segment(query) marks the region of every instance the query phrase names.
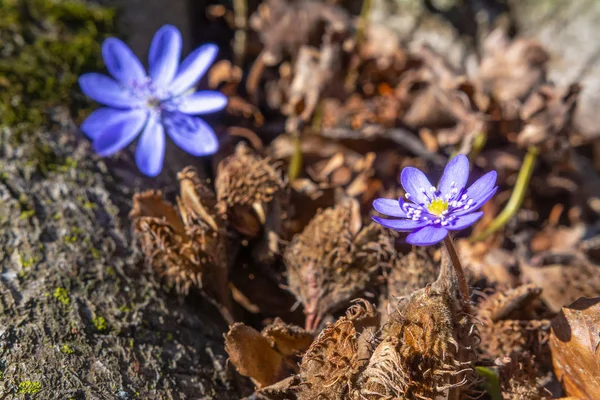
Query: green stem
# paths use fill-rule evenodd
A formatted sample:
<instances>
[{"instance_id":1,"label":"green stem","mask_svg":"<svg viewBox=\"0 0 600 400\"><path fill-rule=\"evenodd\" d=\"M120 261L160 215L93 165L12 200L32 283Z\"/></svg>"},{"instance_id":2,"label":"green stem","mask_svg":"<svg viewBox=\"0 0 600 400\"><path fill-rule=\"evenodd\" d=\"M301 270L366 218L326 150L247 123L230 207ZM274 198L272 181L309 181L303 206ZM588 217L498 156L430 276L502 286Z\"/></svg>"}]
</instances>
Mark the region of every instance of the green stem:
<instances>
[{"instance_id":1,"label":"green stem","mask_svg":"<svg viewBox=\"0 0 600 400\"><path fill-rule=\"evenodd\" d=\"M366 36L365 32L369 22L368 21L370 13L372 6L372 0L363 0L357 28L355 35L357 45L362 44Z\"/></svg>"},{"instance_id":2,"label":"green stem","mask_svg":"<svg viewBox=\"0 0 600 400\"><path fill-rule=\"evenodd\" d=\"M300 174L302 167L303 159L301 142L299 132L294 135L294 151L292 155L288 169L288 177L290 181L296 179Z\"/></svg>"},{"instance_id":3,"label":"green stem","mask_svg":"<svg viewBox=\"0 0 600 400\"><path fill-rule=\"evenodd\" d=\"M502 212L492 221L485 231L474 237L470 237L472 242L483 240L504 226L510 219L516 215L522 204L525 197L534 168L539 150L534 146L530 146L524 160L518 175L513 191L509 200Z\"/></svg>"},{"instance_id":4,"label":"green stem","mask_svg":"<svg viewBox=\"0 0 600 400\"><path fill-rule=\"evenodd\" d=\"M246 0L233 0L234 18L236 28L234 36L234 42L233 46L234 54L234 59L235 65L242 67L246 51L247 31L247 4Z\"/></svg>"},{"instance_id":5,"label":"green stem","mask_svg":"<svg viewBox=\"0 0 600 400\"><path fill-rule=\"evenodd\" d=\"M490 396L492 400L502 400L499 379L497 374L490 368L477 366L476 369L479 375L486 379L485 386L486 391Z\"/></svg>"}]
</instances>

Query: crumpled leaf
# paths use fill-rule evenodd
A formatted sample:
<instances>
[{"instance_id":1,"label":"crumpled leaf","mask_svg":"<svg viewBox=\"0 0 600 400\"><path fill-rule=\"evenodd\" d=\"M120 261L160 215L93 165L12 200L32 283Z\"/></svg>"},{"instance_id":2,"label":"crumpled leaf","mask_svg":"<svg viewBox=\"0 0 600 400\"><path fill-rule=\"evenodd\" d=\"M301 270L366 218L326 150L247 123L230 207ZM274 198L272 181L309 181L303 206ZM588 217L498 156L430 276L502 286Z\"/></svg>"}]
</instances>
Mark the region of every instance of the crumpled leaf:
<instances>
[{"instance_id":1,"label":"crumpled leaf","mask_svg":"<svg viewBox=\"0 0 600 400\"><path fill-rule=\"evenodd\" d=\"M260 333L253 328L236 322L225 336L225 349L229 355L231 362L240 374L250 377L259 388L274 384L286 378L292 374L298 372L297 358L308 349L313 340L313 336L299 327L285 324L278 319L268 326Z\"/></svg>"},{"instance_id":2,"label":"crumpled leaf","mask_svg":"<svg viewBox=\"0 0 600 400\"><path fill-rule=\"evenodd\" d=\"M595 297L600 296L600 267L594 263L581 251L556 252L551 251L538 254L530 259L521 261L522 282L527 283L532 283L542 288L541 298L553 313L558 313L563 306L572 302L582 296L589 297Z\"/></svg>"},{"instance_id":3,"label":"crumpled leaf","mask_svg":"<svg viewBox=\"0 0 600 400\"><path fill-rule=\"evenodd\" d=\"M531 91L546 79L546 65L550 57L539 42L529 39L518 38L512 41L501 28L497 28L484 39L484 54L475 78L477 90L476 99L480 110L489 109L491 101L499 104L504 118L508 120L515 119L518 115L520 103L524 101Z\"/></svg>"},{"instance_id":4,"label":"crumpled leaf","mask_svg":"<svg viewBox=\"0 0 600 400\"><path fill-rule=\"evenodd\" d=\"M600 297L592 298L586 298L582 297L562 309L560 313L552 321L552 331L549 342L552 353L552 359L555 373L558 379L563 385L568 395L583 399L589 399L596 398L600 392L600 339Z\"/></svg>"},{"instance_id":5,"label":"crumpled leaf","mask_svg":"<svg viewBox=\"0 0 600 400\"><path fill-rule=\"evenodd\" d=\"M300 234L296 234L284 254L284 260L286 265L290 290L304 306L307 330L315 329L324 315L345 305L371 282L376 272L382 268L389 267L395 256L393 233L372 222L363 227L358 201L346 197L340 204L318 213Z\"/></svg>"}]
</instances>

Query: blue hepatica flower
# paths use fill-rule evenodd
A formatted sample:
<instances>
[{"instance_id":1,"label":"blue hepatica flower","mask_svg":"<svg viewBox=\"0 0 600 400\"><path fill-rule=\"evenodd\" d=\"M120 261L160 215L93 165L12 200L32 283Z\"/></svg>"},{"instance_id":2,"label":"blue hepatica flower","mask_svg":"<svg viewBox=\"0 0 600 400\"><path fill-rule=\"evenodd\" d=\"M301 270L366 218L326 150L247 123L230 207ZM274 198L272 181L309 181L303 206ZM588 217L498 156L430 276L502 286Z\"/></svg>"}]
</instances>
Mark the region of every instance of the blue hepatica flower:
<instances>
[{"instance_id":1,"label":"blue hepatica flower","mask_svg":"<svg viewBox=\"0 0 600 400\"><path fill-rule=\"evenodd\" d=\"M398 231L411 232L407 237L407 242L414 245L432 245L441 241L447 236L448 231L461 230L474 224L484 213L476 211L493 196L498 188L495 186L497 175L495 171L491 171L477 180L468 189L466 186L469 175L469 162L466 156L461 154L456 156L448 163L440 180L438 187L433 186L423 172L413 167L406 167L401 174L401 183L406 192L406 198L411 202L406 202L402 199L397 200L389 199L376 199L373 204L375 210L396 219L388 219L373 217L375 221L384 226Z\"/></svg>"},{"instance_id":2,"label":"blue hepatica flower","mask_svg":"<svg viewBox=\"0 0 600 400\"><path fill-rule=\"evenodd\" d=\"M112 77L96 73L83 74L78 80L83 93L98 102L107 106L94 111L82 124L81 129L93 142L94 149L100 156L109 156L126 147L142 132L135 155L137 167L147 176L157 176L162 169L165 150L165 130L176 145L194 156L211 155L218 149L218 141L212 128L196 115L222 110L227 104L227 97L216 91L192 91L214 60L218 51L217 46L210 44L199 47L179 64L182 42L181 34L174 26L166 25L156 32L149 50L149 70L147 74L140 61L122 41L116 38L110 38L104 41L102 48L103 57L108 71Z\"/></svg>"}]
</instances>

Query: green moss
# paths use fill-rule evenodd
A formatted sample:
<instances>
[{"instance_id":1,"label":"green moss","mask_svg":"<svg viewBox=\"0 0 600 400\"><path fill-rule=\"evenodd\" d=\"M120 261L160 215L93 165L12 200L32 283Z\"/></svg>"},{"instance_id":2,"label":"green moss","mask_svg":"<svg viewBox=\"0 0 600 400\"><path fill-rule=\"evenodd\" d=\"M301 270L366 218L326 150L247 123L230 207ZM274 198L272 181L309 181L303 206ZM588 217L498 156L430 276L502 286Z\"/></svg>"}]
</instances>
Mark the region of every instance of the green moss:
<instances>
[{"instance_id":1,"label":"green moss","mask_svg":"<svg viewBox=\"0 0 600 400\"><path fill-rule=\"evenodd\" d=\"M76 351L73 348L66 344L64 344L61 348L61 352L68 355L72 354Z\"/></svg>"},{"instance_id":2,"label":"green moss","mask_svg":"<svg viewBox=\"0 0 600 400\"><path fill-rule=\"evenodd\" d=\"M60 287L55 289L54 294L55 299L56 299L64 305L66 306L70 305L71 301L71 299L69 293L65 288Z\"/></svg>"},{"instance_id":3,"label":"green moss","mask_svg":"<svg viewBox=\"0 0 600 400\"><path fill-rule=\"evenodd\" d=\"M34 265L38 262L39 262L40 258L35 256L31 257L27 257L21 254L19 254L19 260L23 268L28 268Z\"/></svg>"},{"instance_id":4,"label":"green moss","mask_svg":"<svg viewBox=\"0 0 600 400\"><path fill-rule=\"evenodd\" d=\"M104 332L108 330L108 324L105 318L101 316L97 316L92 319L92 322L97 331L102 332Z\"/></svg>"},{"instance_id":5,"label":"green moss","mask_svg":"<svg viewBox=\"0 0 600 400\"><path fill-rule=\"evenodd\" d=\"M92 103L81 94L77 84L78 77L85 72L102 70L101 45L104 38L114 31L114 10L91 4L82 0L0 0L0 42L3 50L0 59L0 127L10 127L8 141L15 145L26 143L32 144L25 155L31 167L43 173L70 171L76 167L76 162L70 157L58 157L49 146L37 137L40 128L48 130L56 119L49 114L57 106L64 106L73 111L77 110L77 120L88 113Z\"/></svg>"},{"instance_id":6,"label":"green moss","mask_svg":"<svg viewBox=\"0 0 600 400\"><path fill-rule=\"evenodd\" d=\"M123 313L127 313L131 311L131 308L126 305L123 305L119 307L119 311L121 311Z\"/></svg>"},{"instance_id":7,"label":"green moss","mask_svg":"<svg viewBox=\"0 0 600 400\"><path fill-rule=\"evenodd\" d=\"M35 210L24 210L26 211L22 211L20 215L20 219L28 219L34 216L35 214Z\"/></svg>"},{"instance_id":8,"label":"green moss","mask_svg":"<svg viewBox=\"0 0 600 400\"><path fill-rule=\"evenodd\" d=\"M18 388L18 394L30 394L30 395L38 393L41 390L42 386L40 382L26 380L28 381L23 381L19 383Z\"/></svg>"}]
</instances>

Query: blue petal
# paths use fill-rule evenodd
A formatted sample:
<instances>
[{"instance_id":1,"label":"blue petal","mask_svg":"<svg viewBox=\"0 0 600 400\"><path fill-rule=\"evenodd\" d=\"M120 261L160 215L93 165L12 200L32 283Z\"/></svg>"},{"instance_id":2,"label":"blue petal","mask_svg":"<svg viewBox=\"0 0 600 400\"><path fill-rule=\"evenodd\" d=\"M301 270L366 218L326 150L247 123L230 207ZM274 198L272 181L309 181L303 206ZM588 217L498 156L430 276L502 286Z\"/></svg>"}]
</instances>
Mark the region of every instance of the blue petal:
<instances>
[{"instance_id":1,"label":"blue petal","mask_svg":"<svg viewBox=\"0 0 600 400\"><path fill-rule=\"evenodd\" d=\"M472 225L479 220L484 213L482 211L473 213L461 216L457 216L455 220L451 221L453 222L445 227L449 230L461 230L466 228Z\"/></svg>"},{"instance_id":2,"label":"blue petal","mask_svg":"<svg viewBox=\"0 0 600 400\"><path fill-rule=\"evenodd\" d=\"M144 82L146 78L146 73L141 63L128 46L122 41L116 38L108 38L103 42L102 49L102 53L105 64L110 74L116 79L124 85L130 85L134 82Z\"/></svg>"},{"instance_id":3,"label":"blue petal","mask_svg":"<svg viewBox=\"0 0 600 400\"><path fill-rule=\"evenodd\" d=\"M409 199L414 202L420 204L429 204L429 199L425 193L429 193L429 191L432 186L425 174L416 168L412 167L405 167L401 174L401 183L406 192L409 194Z\"/></svg>"},{"instance_id":4,"label":"blue petal","mask_svg":"<svg viewBox=\"0 0 600 400\"><path fill-rule=\"evenodd\" d=\"M453 187L457 190L451 198L455 197L461 190L465 188L469 175L470 165L467 157L462 154L458 154L450 160L450 161L446 166L443 174L438 185L438 189L441 193L442 197L446 198L446 195L450 195Z\"/></svg>"},{"instance_id":5,"label":"blue petal","mask_svg":"<svg viewBox=\"0 0 600 400\"><path fill-rule=\"evenodd\" d=\"M97 153L102 156L109 156L122 149L132 142L142 129L147 119L148 113L146 110L139 109L141 110L131 110L127 118L104 131L94 140L93 145L94 148Z\"/></svg>"},{"instance_id":6,"label":"blue petal","mask_svg":"<svg viewBox=\"0 0 600 400\"><path fill-rule=\"evenodd\" d=\"M406 239L407 242L414 245L425 246L432 245L440 242L446 237L448 233L447 229L430 225L423 228L408 235Z\"/></svg>"},{"instance_id":7,"label":"blue petal","mask_svg":"<svg viewBox=\"0 0 600 400\"><path fill-rule=\"evenodd\" d=\"M100 136L105 130L112 129L118 124L129 118L131 113L137 112L133 110L124 110L104 107L96 110L90 114L82 124L81 127L82 132L89 138L93 140Z\"/></svg>"},{"instance_id":8,"label":"blue petal","mask_svg":"<svg viewBox=\"0 0 600 400\"><path fill-rule=\"evenodd\" d=\"M183 97L181 99L181 103L178 107L179 111L188 114L203 114L218 111L224 108L227 104L227 96L217 91L200 91Z\"/></svg>"},{"instance_id":9,"label":"blue petal","mask_svg":"<svg viewBox=\"0 0 600 400\"><path fill-rule=\"evenodd\" d=\"M149 70L152 81L159 87L166 87L170 85L177 71L181 52L182 42L181 34L177 28L171 25L165 25L157 31L152 41L149 51Z\"/></svg>"},{"instance_id":10,"label":"blue petal","mask_svg":"<svg viewBox=\"0 0 600 400\"><path fill-rule=\"evenodd\" d=\"M151 177L155 177L161 172L163 165L165 150L165 138L164 129L157 117L151 117L148 122L142 134L136 150L135 158L137 166L143 174Z\"/></svg>"},{"instance_id":11,"label":"blue petal","mask_svg":"<svg viewBox=\"0 0 600 400\"><path fill-rule=\"evenodd\" d=\"M181 64L175 78L168 89L172 95L179 95L194 87L206 72L215 59L218 52L218 46L211 44L207 44L200 47L187 56Z\"/></svg>"},{"instance_id":12,"label":"blue petal","mask_svg":"<svg viewBox=\"0 0 600 400\"><path fill-rule=\"evenodd\" d=\"M467 214L477 210L482 207L485 203L493 197L496 192L498 188L494 187L492 190L484 194L472 203L467 210L463 209L451 212L452 214L458 216Z\"/></svg>"},{"instance_id":13,"label":"blue petal","mask_svg":"<svg viewBox=\"0 0 600 400\"><path fill-rule=\"evenodd\" d=\"M465 193L467 196L475 201L487 195L494 187L496 182L497 176L496 171L491 171L481 177L476 181L467 189Z\"/></svg>"},{"instance_id":14,"label":"blue petal","mask_svg":"<svg viewBox=\"0 0 600 400\"><path fill-rule=\"evenodd\" d=\"M167 132L175 144L190 154L197 156L201 156L213 154L217 151L219 144L218 140L212 128L201 119L197 117L190 116L180 113L174 113L164 117L163 122L167 128Z\"/></svg>"},{"instance_id":15,"label":"blue petal","mask_svg":"<svg viewBox=\"0 0 600 400\"><path fill-rule=\"evenodd\" d=\"M417 221L409 219L386 219L378 217L372 217L374 221L378 223L387 228L393 229L399 231L409 231L420 228L426 225L426 221L419 220Z\"/></svg>"},{"instance_id":16,"label":"blue petal","mask_svg":"<svg viewBox=\"0 0 600 400\"><path fill-rule=\"evenodd\" d=\"M406 213L402 210L401 205L402 199L397 200L391 199L380 198L373 201L373 205L374 209L378 212L392 217L406 218L407 217Z\"/></svg>"},{"instance_id":17,"label":"blue petal","mask_svg":"<svg viewBox=\"0 0 600 400\"><path fill-rule=\"evenodd\" d=\"M79 84L83 93L94 100L102 104L116 108L129 109L142 104L142 100L133 97L128 90L106 75L95 73L89 73L82 75L79 79Z\"/></svg>"}]
</instances>

